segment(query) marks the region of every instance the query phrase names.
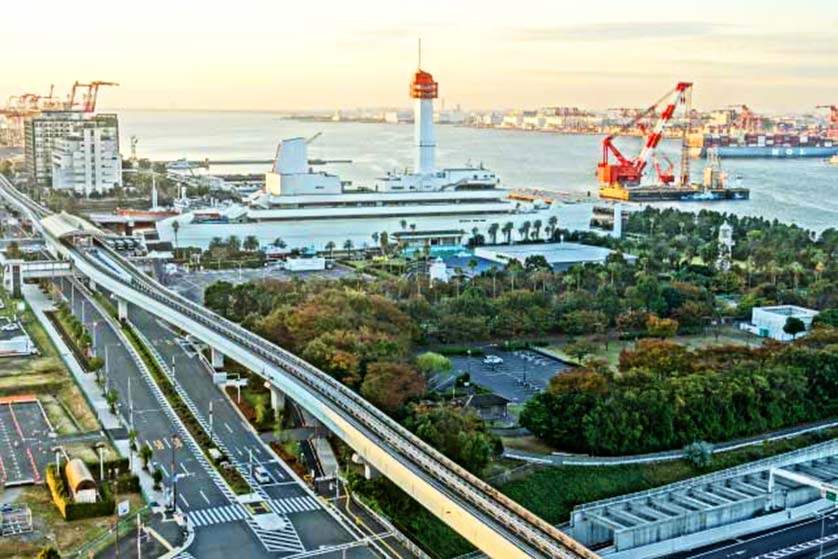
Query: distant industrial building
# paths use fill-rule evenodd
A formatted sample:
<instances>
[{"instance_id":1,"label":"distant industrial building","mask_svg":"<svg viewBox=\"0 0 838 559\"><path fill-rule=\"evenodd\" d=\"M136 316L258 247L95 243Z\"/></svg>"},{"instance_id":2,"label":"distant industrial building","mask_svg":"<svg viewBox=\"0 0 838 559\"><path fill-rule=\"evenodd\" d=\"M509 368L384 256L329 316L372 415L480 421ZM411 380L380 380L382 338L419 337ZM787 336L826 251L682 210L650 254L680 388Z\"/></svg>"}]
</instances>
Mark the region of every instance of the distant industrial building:
<instances>
[{"instance_id":1,"label":"distant industrial building","mask_svg":"<svg viewBox=\"0 0 838 559\"><path fill-rule=\"evenodd\" d=\"M817 310L810 309L793 305L781 305L779 306L757 307L752 308L752 317L751 322L742 324L741 328L758 336L771 338L778 341L790 341L795 338L803 335L810 330L814 317L818 314ZM794 336L788 334L783 330L789 317L799 318L803 323L806 331Z\"/></svg>"},{"instance_id":2,"label":"distant industrial building","mask_svg":"<svg viewBox=\"0 0 838 559\"><path fill-rule=\"evenodd\" d=\"M523 265L529 257L543 256L549 265L556 271L562 271L566 270L575 264L594 263L604 264L608 256L616 251L603 247L567 242L550 243L507 245L492 245L476 247L474 253L477 257L504 265L516 260ZM623 253L623 259L632 264L636 262L637 256Z\"/></svg>"},{"instance_id":3,"label":"distant industrial building","mask_svg":"<svg viewBox=\"0 0 838 559\"><path fill-rule=\"evenodd\" d=\"M85 195L108 192L116 186L122 186L121 164L118 135L118 120L116 114L95 114L78 111L46 111L27 119L25 126L25 171L36 185L71 191Z\"/></svg>"}]
</instances>

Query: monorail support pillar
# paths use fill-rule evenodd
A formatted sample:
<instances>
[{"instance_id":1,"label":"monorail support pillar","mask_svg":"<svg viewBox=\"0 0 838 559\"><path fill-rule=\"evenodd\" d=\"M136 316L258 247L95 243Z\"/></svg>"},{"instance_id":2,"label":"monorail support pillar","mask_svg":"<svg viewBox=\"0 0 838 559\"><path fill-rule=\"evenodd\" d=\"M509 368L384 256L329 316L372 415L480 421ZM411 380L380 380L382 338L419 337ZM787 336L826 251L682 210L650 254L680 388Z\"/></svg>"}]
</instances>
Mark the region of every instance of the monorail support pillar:
<instances>
[{"instance_id":1,"label":"monorail support pillar","mask_svg":"<svg viewBox=\"0 0 838 559\"><path fill-rule=\"evenodd\" d=\"M217 370L224 368L224 355L217 349L215 347L211 347L211 363L213 368Z\"/></svg>"},{"instance_id":2,"label":"monorail support pillar","mask_svg":"<svg viewBox=\"0 0 838 559\"><path fill-rule=\"evenodd\" d=\"M128 302L124 299L117 297L117 302L118 318L120 321L124 321L128 319Z\"/></svg>"}]
</instances>

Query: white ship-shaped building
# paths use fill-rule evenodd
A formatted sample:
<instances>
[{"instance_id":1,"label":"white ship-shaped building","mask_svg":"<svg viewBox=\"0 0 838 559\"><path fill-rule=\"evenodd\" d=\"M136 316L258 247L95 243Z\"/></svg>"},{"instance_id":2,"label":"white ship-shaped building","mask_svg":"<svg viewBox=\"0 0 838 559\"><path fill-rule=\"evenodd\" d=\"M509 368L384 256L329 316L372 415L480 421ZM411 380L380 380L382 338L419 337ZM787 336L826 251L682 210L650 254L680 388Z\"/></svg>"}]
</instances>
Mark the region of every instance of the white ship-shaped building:
<instances>
[{"instance_id":1,"label":"white ship-shaped building","mask_svg":"<svg viewBox=\"0 0 838 559\"><path fill-rule=\"evenodd\" d=\"M282 240L288 249L327 251L333 249L378 247L384 232L390 244L419 247L457 246L466 244L474 234L482 235L486 243L514 242L524 238L546 238L552 229L589 230L592 214L592 203L565 204L511 199L509 192L498 187L499 177L482 166L474 167L436 169L433 100L438 96L438 85L429 73L418 68L411 84L410 94L415 104L415 152L413 173L388 174L366 189L347 189L337 175L314 171L309 167L307 141L301 137L281 141L272 170L266 174L265 190L251 195L242 203L194 211L157 222L158 238L181 247L208 247L214 238L257 236L261 247Z\"/></svg>"}]
</instances>

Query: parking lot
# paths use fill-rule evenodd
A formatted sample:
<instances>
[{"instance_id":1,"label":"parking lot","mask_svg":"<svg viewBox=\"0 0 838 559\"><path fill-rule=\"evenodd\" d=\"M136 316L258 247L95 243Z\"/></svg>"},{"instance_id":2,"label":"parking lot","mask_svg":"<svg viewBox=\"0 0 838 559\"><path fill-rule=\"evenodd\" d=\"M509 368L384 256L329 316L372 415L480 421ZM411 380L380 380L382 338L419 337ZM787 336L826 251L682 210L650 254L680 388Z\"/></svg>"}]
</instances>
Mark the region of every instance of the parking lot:
<instances>
[{"instance_id":1,"label":"parking lot","mask_svg":"<svg viewBox=\"0 0 838 559\"><path fill-rule=\"evenodd\" d=\"M353 273L350 269L340 266L320 271L296 272L289 272L274 265L257 269L225 270L206 270L168 274L164 281L167 286L187 298L195 302L202 303L205 288L215 282L222 281L236 284L264 279L290 280L295 278L304 279L330 279L334 280L349 276Z\"/></svg>"},{"instance_id":2,"label":"parking lot","mask_svg":"<svg viewBox=\"0 0 838 559\"><path fill-rule=\"evenodd\" d=\"M52 432L40 406L34 397L21 396L0 398L0 481L0 485L15 485L27 483L40 483L42 476L41 472L50 459Z\"/></svg>"},{"instance_id":3,"label":"parking lot","mask_svg":"<svg viewBox=\"0 0 838 559\"><path fill-rule=\"evenodd\" d=\"M564 362L531 350L507 352L491 347L483 347L485 354L481 356L451 356L452 369L455 374L469 373L472 382L491 390L515 403L523 403L548 387L550 379L558 373L569 368ZM503 362L491 363L499 359Z\"/></svg>"}]
</instances>

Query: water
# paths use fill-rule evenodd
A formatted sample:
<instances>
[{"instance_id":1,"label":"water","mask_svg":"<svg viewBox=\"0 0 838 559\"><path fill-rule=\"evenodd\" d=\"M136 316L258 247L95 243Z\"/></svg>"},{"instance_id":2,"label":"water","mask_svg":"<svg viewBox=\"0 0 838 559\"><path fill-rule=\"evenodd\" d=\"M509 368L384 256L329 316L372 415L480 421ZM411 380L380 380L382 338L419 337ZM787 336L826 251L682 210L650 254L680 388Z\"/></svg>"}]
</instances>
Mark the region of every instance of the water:
<instances>
[{"instance_id":1,"label":"water","mask_svg":"<svg viewBox=\"0 0 838 559\"><path fill-rule=\"evenodd\" d=\"M274 155L277 142L282 138L323 133L310 147L310 157L326 159L351 159L353 164L330 164L324 168L357 185L370 184L377 176L412 165L413 125L395 125L379 123L345 123L292 121L274 113L175 111L122 111L120 115L122 151L127 153L131 134L138 136L138 156L154 160L195 159L271 159ZM600 137L559 135L533 132L437 126L437 165L445 166L482 163L499 174L505 187L535 187L555 191L596 195L595 168L601 154ZM741 185L751 189L751 199L747 201L674 203L669 205L696 211L703 208L775 219L817 231L838 226L838 167L830 166L819 159L773 160L723 160L723 167L731 177L741 176ZM266 166L213 166L213 172L224 173L265 172ZM638 139L624 139L620 145L627 154L634 154ZM669 142L664 148L674 160L677 156L677 142ZM693 161L694 180L699 180L703 161Z\"/></svg>"}]
</instances>

